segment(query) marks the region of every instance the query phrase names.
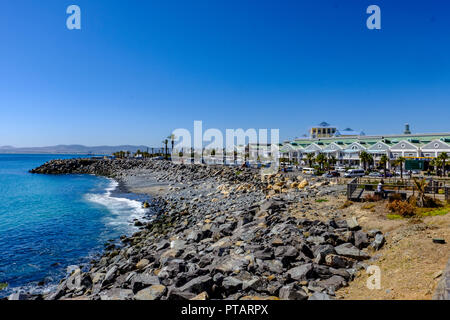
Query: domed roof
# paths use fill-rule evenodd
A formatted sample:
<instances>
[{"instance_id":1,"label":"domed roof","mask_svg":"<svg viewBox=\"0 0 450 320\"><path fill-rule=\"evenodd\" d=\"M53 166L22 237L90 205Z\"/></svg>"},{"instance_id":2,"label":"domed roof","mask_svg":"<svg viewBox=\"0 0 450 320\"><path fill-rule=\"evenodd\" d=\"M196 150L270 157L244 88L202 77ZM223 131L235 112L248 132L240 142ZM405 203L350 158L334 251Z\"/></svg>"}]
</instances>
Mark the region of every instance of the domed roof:
<instances>
[{"instance_id":1,"label":"domed roof","mask_svg":"<svg viewBox=\"0 0 450 320\"><path fill-rule=\"evenodd\" d=\"M330 127L331 125L329 123L325 122L322 122L318 124L318 127Z\"/></svg>"}]
</instances>

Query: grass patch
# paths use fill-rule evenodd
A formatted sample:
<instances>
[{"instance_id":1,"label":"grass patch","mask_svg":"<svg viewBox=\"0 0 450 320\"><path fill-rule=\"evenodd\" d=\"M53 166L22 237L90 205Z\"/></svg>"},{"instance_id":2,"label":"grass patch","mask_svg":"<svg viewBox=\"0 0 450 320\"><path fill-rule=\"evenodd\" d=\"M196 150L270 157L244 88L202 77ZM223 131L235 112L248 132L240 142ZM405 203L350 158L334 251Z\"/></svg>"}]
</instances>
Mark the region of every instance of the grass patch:
<instances>
[{"instance_id":1,"label":"grass patch","mask_svg":"<svg viewBox=\"0 0 450 320\"><path fill-rule=\"evenodd\" d=\"M446 205L446 206L439 208L417 208L416 213L417 215L426 217L429 216L438 216L445 215L449 213L450 213L450 205Z\"/></svg>"},{"instance_id":2,"label":"grass patch","mask_svg":"<svg viewBox=\"0 0 450 320\"><path fill-rule=\"evenodd\" d=\"M8 284L6 283L0 283L0 290L3 290L7 288L8 286Z\"/></svg>"},{"instance_id":3,"label":"grass patch","mask_svg":"<svg viewBox=\"0 0 450 320\"><path fill-rule=\"evenodd\" d=\"M403 219L403 216L396 214L390 214L386 215L387 219L392 220L396 220Z\"/></svg>"},{"instance_id":4,"label":"grass patch","mask_svg":"<svg viewBox=\"0 0 450 320\"><path fill-rule=\"evenodd\" d=\"M353 203L353 202L348 200L339 208L344 209L349 207L354 204Z\"/></svg>"},{"instance_id":5,"label":"grass patch","mask_svg":"<svg viewBox=\"0 0 450 320\"><path fill-rule=\"evenodd\" d=\"M369 203L365 204L360 208L364 209L369 210L373 209L376 205L375 203Z\"/></svg>"},{"instance_id":6,"label":"grass patch","mask_svg":"<svg viewBox=\"0 0 450 320\"><path fill-rule=\"evenodd\" d=\"M315 202L320 203L327 202L330 200L326 199L316 199Z\"/></svg>"}]
</instances>

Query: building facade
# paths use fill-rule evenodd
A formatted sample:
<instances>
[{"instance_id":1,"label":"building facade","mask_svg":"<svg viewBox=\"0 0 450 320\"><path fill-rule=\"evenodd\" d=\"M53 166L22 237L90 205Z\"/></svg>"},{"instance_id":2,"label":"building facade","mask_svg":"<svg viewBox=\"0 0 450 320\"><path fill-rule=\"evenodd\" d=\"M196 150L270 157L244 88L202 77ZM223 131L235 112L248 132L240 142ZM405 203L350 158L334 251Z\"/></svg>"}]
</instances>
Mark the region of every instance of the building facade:
<instances>
[{"instance_id":1,"label":"building facade","mask_svg":"<svg viewBox=\"0 0 450 320\"><path fill-rule=\"evenodd\" d=\"M336 166L361 166L360 154L364 151L372 155L374 161L374 165L378 166L380 160L383 155L387 156L389 160L394 160L402 157L408 160L421 161L430 161L445 152L450 155L450 133L432 133L428 134L410 134L379 136L355 136L351 137L339 136L320 138L300 139L284 142L280 148L280 158L287 159L292 163L307 164L311 153L315 157L320 154L326 155L329 159L333 158Z\"/></svg>"}]
</instances>

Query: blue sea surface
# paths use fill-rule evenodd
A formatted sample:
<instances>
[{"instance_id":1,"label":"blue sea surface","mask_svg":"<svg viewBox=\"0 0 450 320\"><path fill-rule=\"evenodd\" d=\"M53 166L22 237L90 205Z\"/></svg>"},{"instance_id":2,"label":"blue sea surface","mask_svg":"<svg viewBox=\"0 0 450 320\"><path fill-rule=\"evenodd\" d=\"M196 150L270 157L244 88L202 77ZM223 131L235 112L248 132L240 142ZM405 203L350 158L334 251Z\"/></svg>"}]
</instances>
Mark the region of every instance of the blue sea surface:
<instances>
[{"instance_id":1,"label":"blue sea surface","mask_svg":"<svg viewBox=\"0 0 450 320\"><path fill-rule=\"evenodd\" d=\"M68 266L77 265L85 265L94 257L100 254L109 239L118 239L120 235L133 233L137 229L130 224L134 218L140 218L146 214L141 205L140 199L121 194L116 191L117 184L114 180L90 175L40 175L27 173L28 171L52 159L81 157L72 155L0 155L0 283L8 283L8 288L0 291L0 298L18 290L37 292L51 288L66 274ZM44 282L45 286L36 286L40 282Z\"/></svg>"}]
</instances>

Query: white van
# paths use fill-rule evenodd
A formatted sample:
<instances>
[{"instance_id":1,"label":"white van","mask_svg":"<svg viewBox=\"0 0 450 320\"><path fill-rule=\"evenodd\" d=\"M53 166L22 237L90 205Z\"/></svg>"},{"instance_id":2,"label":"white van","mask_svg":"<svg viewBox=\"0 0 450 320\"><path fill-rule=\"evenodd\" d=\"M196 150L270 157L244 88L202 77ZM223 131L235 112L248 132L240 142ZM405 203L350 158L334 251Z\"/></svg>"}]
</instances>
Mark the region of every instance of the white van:
<instances>
[{"instance_id":1,"label":"white van","mask_svg":"<svg viewBox=\"0 0 450 320\"><path fill-rule=\"evenodd\" d=\"M303 174L315 174L316 170L315 172L315 169L311 168L303 168L302 171Z\"/></svg>"},{"instance_id":2,"label":"white van","mask_svg":"<svg viewBox=\"0 0 450 320\"><path fill-rule=\"evenodd\" d=\"M344 175L344 177L351 178L357 177L361 177L365 176L365 171L362 169L349 169Z\"/></svg>"}]
</instances>

